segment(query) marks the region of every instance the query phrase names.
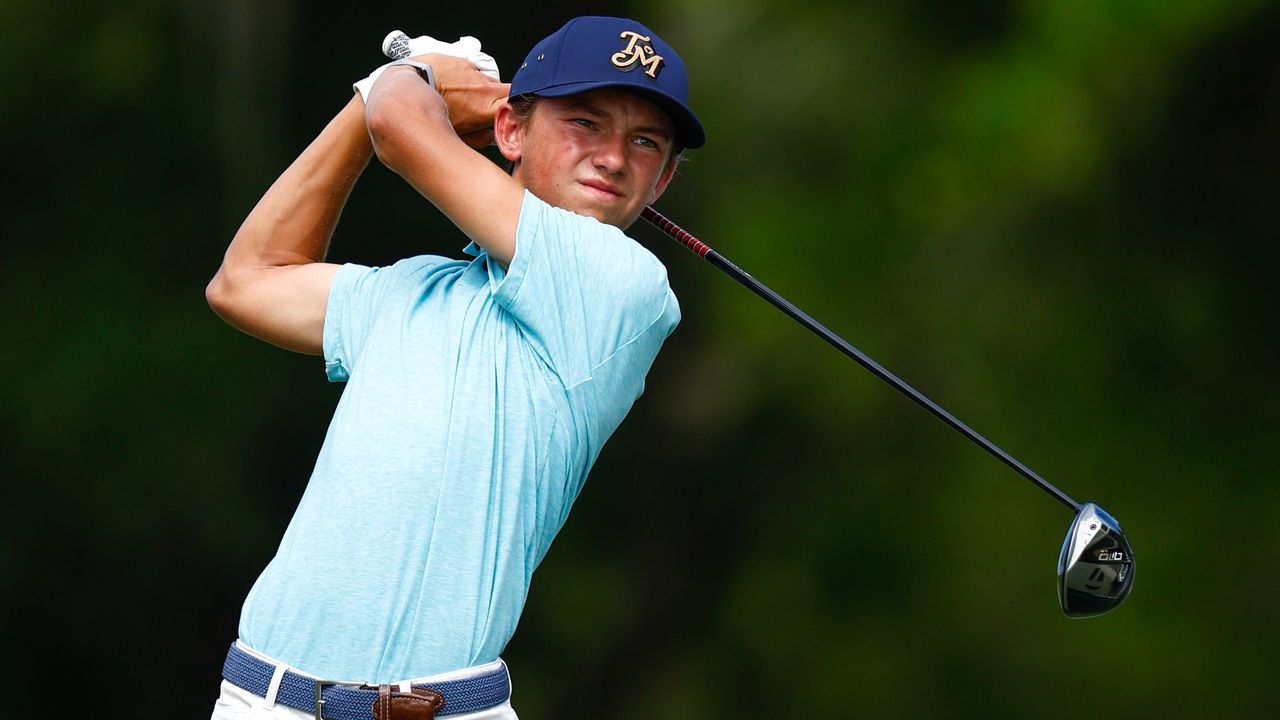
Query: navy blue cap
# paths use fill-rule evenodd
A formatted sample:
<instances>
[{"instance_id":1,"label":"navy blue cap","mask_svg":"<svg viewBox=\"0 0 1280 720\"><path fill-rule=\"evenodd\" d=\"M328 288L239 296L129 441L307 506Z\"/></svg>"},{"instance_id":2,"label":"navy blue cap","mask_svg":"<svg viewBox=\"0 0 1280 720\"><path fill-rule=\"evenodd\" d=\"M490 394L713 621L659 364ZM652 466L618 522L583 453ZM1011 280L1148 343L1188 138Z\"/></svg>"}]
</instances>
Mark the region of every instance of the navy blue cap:
<instances>
[{"instance_id":1,"label":"navy blue cap","mask_svg":"<svg viewBox=\"0 0 1280 720\"><path fill-rule=\"evenodd\" d=\"M548 97L563 97L599 88L614 87L635 91L661 107L673 119L679 144L688 148L698 148L705 143L705 131L688 104L688 78L683 61L673 48L640 22L622 18L587 16L575 18L534 46L512 80L510 93L512 97L525 94Z\"/></svg>"}]
</instances>

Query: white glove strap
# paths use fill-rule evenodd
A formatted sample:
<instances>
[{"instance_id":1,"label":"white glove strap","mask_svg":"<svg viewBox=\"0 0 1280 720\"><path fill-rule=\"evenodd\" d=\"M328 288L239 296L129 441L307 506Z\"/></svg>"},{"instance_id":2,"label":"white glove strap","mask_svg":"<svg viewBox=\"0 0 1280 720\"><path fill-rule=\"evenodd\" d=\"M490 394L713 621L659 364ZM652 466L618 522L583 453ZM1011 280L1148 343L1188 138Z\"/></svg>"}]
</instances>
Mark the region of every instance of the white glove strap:
<instances>
[{"instance_id":1,"label":"white glove strap","mask_svg":"<svg viewBox=\"0 0 1280 720\"><path fill-rule=\"evenodd\" d=\"M430 85L433 90L438 90L435 79L434 72L431 65L408 59L402 59L390 63L382 68L384 70L391 67L403 65L414 67L417 71L420 77Z\"/></svg>"}]
</instances>

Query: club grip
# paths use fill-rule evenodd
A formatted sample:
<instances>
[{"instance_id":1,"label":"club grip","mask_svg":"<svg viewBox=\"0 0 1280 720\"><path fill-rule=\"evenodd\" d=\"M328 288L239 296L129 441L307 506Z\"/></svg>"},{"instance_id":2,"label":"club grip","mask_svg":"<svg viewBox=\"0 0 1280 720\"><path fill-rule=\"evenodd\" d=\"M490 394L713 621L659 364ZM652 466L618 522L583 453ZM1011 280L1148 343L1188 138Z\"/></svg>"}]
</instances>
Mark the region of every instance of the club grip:
<instances>
[{"instance_id":1,"label":"club grip","mask_svg":"<svg viewBox=\"0 0 1280 720\"><path fill-rule=\"evenodd\" d=\"M410 38L403 32L399 30L394 30L385 37L382 44L382 50L385 56L393 60L398 60L410 57Z\"/></svg>"}]
</instances>

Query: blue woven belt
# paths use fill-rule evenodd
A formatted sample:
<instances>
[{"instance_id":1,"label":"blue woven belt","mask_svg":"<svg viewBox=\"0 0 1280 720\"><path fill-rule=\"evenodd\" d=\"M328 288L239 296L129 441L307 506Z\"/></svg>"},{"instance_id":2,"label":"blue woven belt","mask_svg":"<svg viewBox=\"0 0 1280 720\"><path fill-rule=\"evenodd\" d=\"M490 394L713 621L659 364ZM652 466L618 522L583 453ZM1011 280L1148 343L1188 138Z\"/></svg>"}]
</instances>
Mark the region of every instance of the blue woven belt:
<instances>
[{"instance_id":1,"label":"blue woven belt","mask_svg":"<svg viewBox=\"0 0 1280 720\"><path fill-rule=\"evenodd\" d=\"M509 677L505 665L498 669L475 677L413 686L430 688L444 696L444 705L436 712L436 716L446 716L485 710L507 701L510 693ZM360 686L338 685L320 682L322 697L322 717L331 720L371 720L372 706L378 695L377 689ZM223 678L235 685L265 698L276 666L250 654L232 643L223 667ZM276 694L276 703L308 712L316 711L318 680L301 674L285 671Z\"/></svg>"}]
</instances>

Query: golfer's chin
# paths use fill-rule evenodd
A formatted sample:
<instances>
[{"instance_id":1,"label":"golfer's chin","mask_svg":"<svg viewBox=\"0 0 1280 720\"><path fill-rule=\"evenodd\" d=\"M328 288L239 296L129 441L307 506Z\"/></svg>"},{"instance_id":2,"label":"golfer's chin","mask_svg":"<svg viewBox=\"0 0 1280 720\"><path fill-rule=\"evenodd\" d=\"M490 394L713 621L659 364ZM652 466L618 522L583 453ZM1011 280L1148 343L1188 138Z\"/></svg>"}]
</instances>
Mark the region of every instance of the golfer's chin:
<instances>
[{"instance_id":1,"label":"golfer's chin","mask_svg":"<svg viewBox=\"0 0 1280 720\"><path fill-rule=\"evenodd\" d=\"M625 229L635 222L643 208L622 195L602 192L598 189L576 183L571 185L554 188L544 194L534 191L534 193L549 204L585 217L590 217L606 224Z\"/></svg>"},{"instance_id":2,"label":"golfer's chin","mask_svg":"<svg viewBox=\"0 0 1280 720\"><path fill-rule=\"evenodd\" d=\"M634 223L639 216L639 211L630 211L620 212L615 209L613 210L585 211L579 213L586 216L591 217L605 224L611 225L624 230Z\"/></svg>"},{"instance_id":3,"label":"golfer's chin","mask_svg":"<svg viewBox=\"0 0 1280 720\"><path fill-rule=\"evenodd\" d=\"M597 196L592 197L580 199L576 208L568 208L579 214L593 218L603 223L625 229L635 222L643 208L634 206L624 198L615 196L614 198L601 198Z\"/></svg>"}]
</instances>

